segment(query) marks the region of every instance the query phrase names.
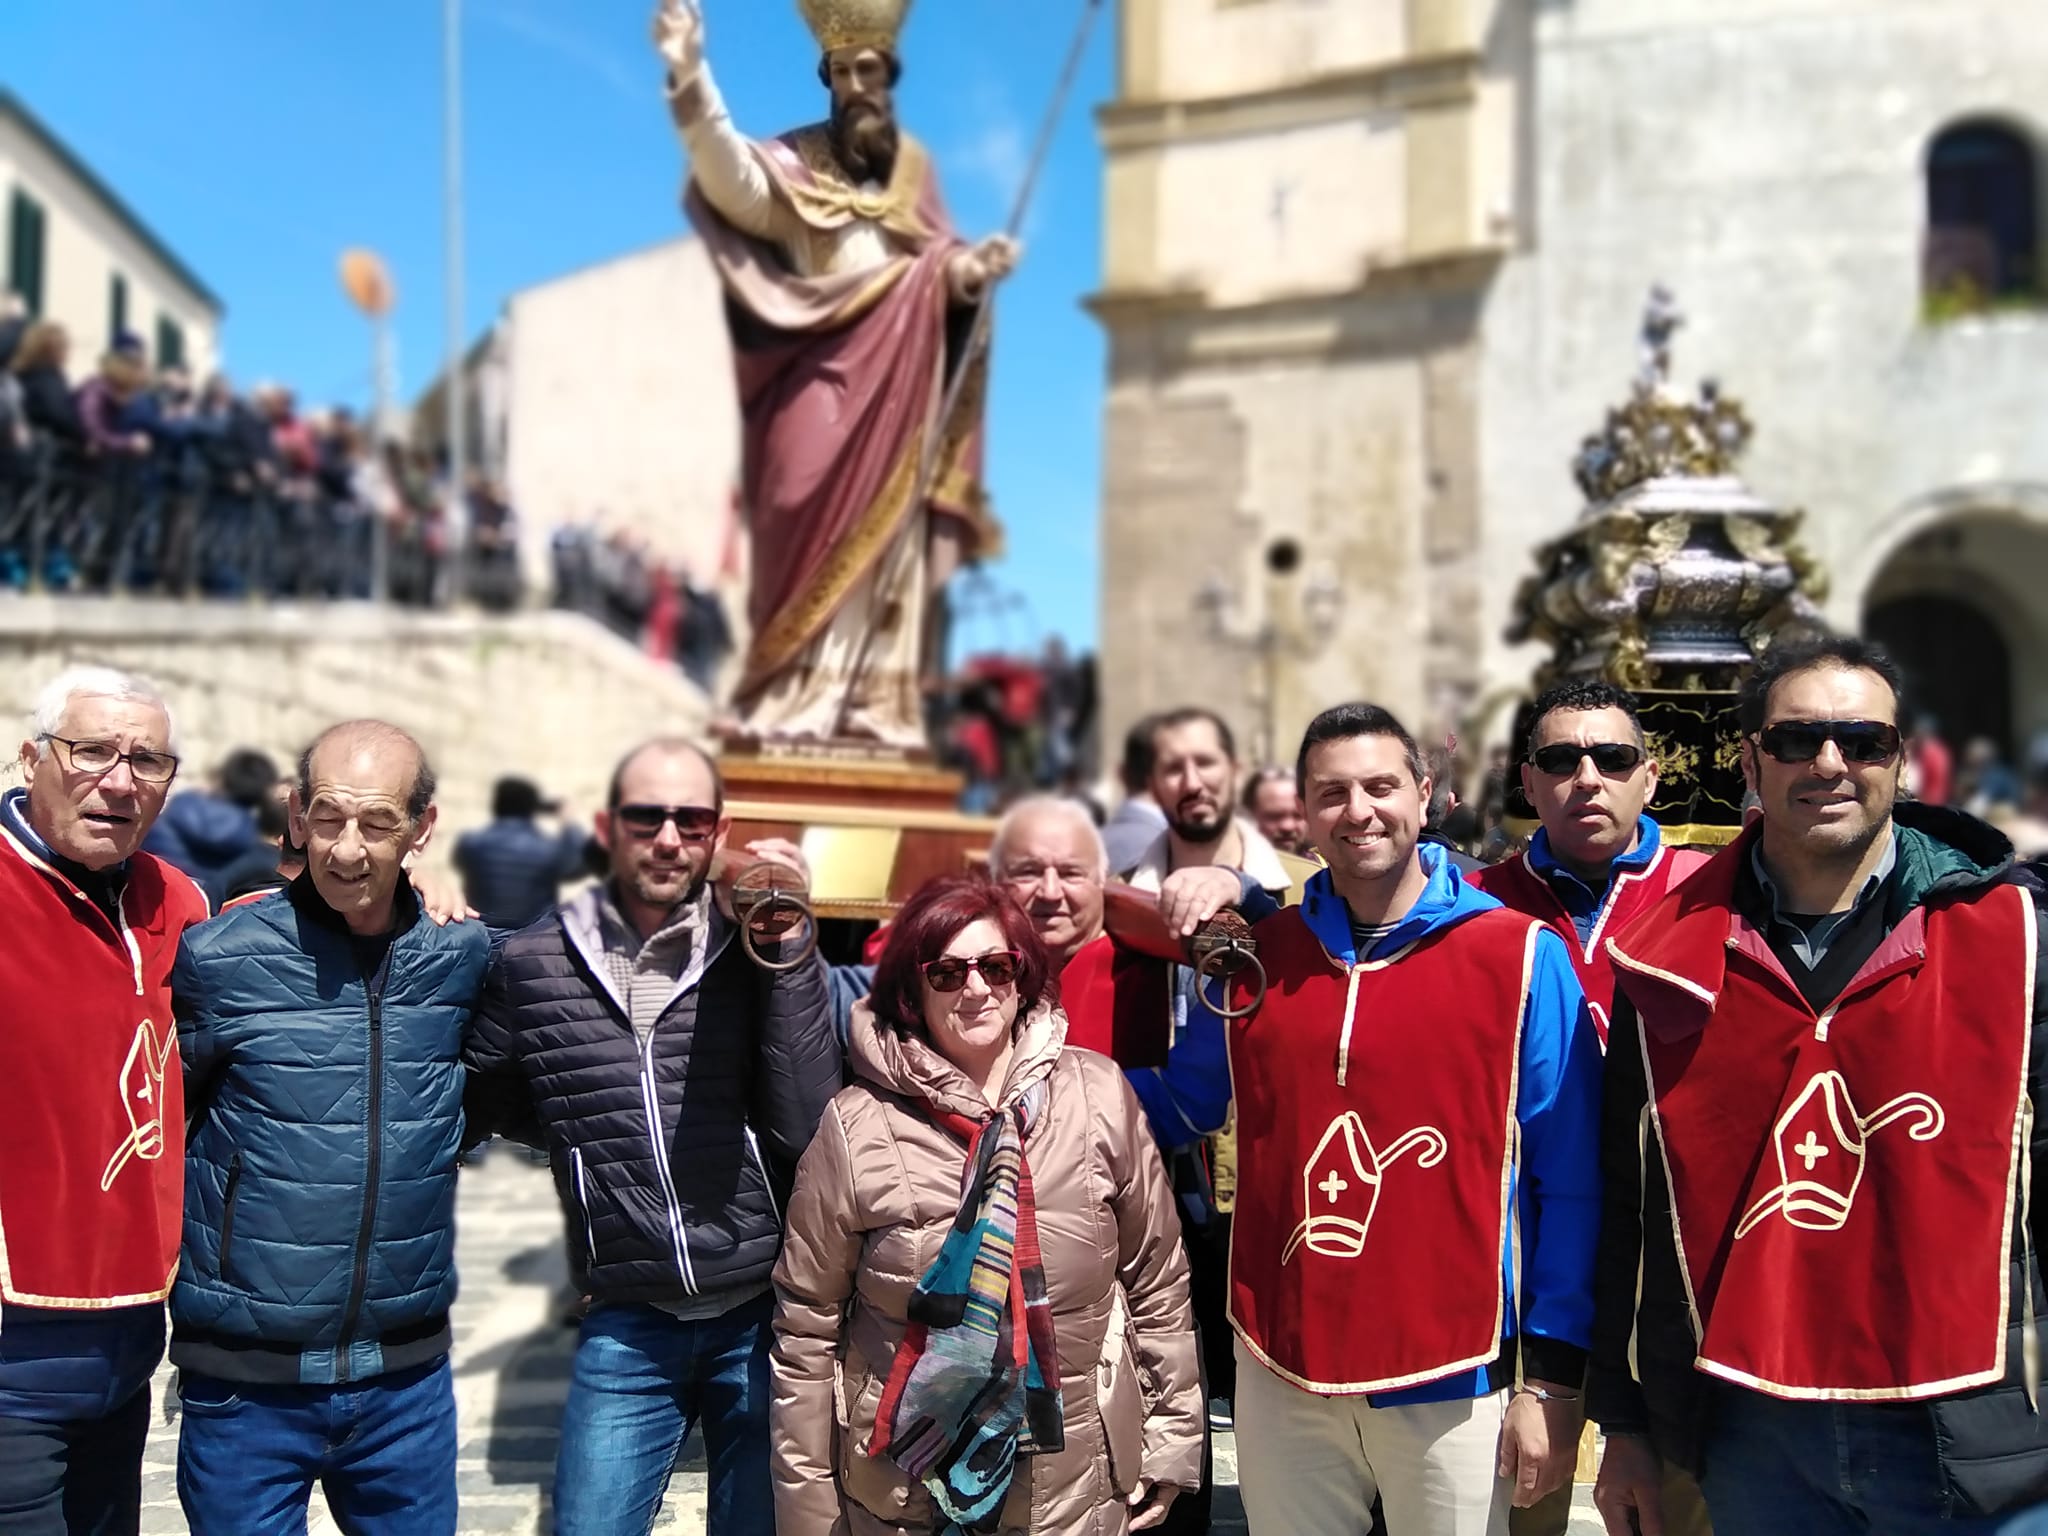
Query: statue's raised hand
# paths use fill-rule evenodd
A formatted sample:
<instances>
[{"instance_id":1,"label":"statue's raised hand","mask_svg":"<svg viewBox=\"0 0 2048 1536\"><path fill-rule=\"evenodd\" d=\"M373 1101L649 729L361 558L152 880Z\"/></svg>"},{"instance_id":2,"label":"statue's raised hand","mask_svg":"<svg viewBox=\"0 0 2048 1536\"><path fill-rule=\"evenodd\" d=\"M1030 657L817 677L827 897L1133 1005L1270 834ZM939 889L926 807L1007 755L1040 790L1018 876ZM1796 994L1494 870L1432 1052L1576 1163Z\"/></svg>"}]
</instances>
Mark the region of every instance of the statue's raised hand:
<instances>
[{"instance_id":1,"label":"statue's raised hand","mask_svg":"<svg viewBox=\"0 0 2048 1536\"><path fill-rule=\"evenodd\" d=\"M703 62L703 19L696 0L659 0L654 18L652 32L655 47L666 65L676 88L688 84L700 72Z\"/></svg>"}]
</instances>

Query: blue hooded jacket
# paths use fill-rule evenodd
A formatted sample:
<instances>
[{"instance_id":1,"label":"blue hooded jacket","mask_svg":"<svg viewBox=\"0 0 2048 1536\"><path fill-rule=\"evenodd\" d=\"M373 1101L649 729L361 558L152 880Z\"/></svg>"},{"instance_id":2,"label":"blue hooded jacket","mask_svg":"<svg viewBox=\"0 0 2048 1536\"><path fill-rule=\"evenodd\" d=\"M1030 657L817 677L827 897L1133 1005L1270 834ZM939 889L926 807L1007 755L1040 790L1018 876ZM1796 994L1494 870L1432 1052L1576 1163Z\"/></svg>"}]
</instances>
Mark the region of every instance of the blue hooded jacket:
<instances>
[{"instance_id":1,"label":"blue hooded jacket","mask_svg":"<svg viewBox=\"0 0 2048 1536\"><path fill-rule=\"evenodd\" d=\"M1501 1261L1509 1292L1502 1344L1526 1332L1523 1360L1526 1375L1577 1385L1592 1335L1594 1264L1600 1211L1598 1150L1602 1059L1596 1031L1562 939L1547 929L1538 937L1522 1025L1516 1112L1522 1135L1512 1191L1518 1210ZM1442 848L1422 843L1417 850L1429 883L1407 915L1364 958L1387 955L1503 904L1466 883ZM1349 966L1357 963L1350 911L1325 870L1309 879L1301 910L1308 927L1330 955ZM1441 1402L1486 1395L1501 1386L1489 1366L1472 1373L1368 1398L1375 1407ZM1523 1252L1512 1251L1517 1229Z\"/></svg>"}]
</instances>

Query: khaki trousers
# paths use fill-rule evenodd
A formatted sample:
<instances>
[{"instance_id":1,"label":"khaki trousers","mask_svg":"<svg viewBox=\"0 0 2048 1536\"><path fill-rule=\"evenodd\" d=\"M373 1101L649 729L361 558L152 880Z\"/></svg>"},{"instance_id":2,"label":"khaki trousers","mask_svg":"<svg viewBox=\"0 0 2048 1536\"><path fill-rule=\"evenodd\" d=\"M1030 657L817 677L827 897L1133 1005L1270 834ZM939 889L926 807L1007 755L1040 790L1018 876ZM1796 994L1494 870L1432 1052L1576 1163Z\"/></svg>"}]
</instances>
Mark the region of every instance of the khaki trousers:
<instances>
[{"instance_id":1,"label":"khaki trousers","mask_svg":"<svg viewBox=\"0 0 2048 1536\"><path fill-rule=\"evenodd\" d=\"M1375 1408L1362 1396L1324 1397L1301 1390L1274 1374L1238 1344L1235 1413L1239 1484L1250 1536L1365 1536L1375 1495L1381 1498L1390 1536L1506 1536L1510 1489L1496 1474L1498 1442L1507 1394L1436 1404Z\"/></svg>"}]
</instances>

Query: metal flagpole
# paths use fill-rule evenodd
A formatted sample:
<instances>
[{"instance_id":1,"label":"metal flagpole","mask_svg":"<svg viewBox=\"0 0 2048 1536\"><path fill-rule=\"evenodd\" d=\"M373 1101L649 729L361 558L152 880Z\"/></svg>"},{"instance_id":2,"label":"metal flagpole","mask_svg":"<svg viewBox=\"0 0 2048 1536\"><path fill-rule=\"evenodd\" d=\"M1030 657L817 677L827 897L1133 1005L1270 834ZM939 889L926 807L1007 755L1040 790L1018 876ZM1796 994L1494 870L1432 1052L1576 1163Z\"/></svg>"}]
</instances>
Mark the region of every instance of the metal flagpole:
<instances>
[{"instance_id":1,"label":"metal flagpole","mask_svg":"<svg viewBox=\"0 0 2048 1536\"><path fill-rule=\"evenodd\" d=\"M1040 125L1034 148L1004 231L1013 240L1020 235L1095 24L1103 8L1103 0L1085 0L1060 75ZM941 444L960 401L973 366L989 339L997 281L985 281L968 337L923 445L910 505L914 509L922 507L930 493ZM872 646L876 627L871 622L862 638L835 718L834 736L844 734Z\"/></svg>"},{"instance_id":2,"label":"metal flagpole","mask_svg":"<svg viewBox=\"0 0 2048 1536\"><path fill-rule=\"evenodd\" d=\"M373 339L373 424L371 432L373 463L384 464L384 444L394 436L392 424L394 374L390 318L388 314L374 315L371 320ZM388 521L382 507L371 507L372 572L371 579L373 601L382 604L390 598Z\"/></svg>"},{"instance_id":3,"label":"metal flagpole","mask_svg":"<svg viewBox=\"0 0 2048 1536\"><path fill-rule=\"evenodd\" d=\"M449 448L448 548L450 601L457 604L464 597L465 545L467 531L467 391L465 347L462 188L461 25L463 0L444 0L444 175L446 347L447 355L444 396Z\"/></svg>"}]
</instances>

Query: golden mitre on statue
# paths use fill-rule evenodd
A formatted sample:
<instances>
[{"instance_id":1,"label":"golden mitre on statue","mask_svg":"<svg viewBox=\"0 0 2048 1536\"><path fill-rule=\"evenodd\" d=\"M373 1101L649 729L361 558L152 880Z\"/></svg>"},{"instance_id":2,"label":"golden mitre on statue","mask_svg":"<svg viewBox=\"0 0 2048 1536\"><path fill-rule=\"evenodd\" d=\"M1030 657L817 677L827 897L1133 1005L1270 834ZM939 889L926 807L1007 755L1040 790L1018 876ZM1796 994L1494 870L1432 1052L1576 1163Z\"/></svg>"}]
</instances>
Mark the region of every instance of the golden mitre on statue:
<instances>
[{"instance_id":1,"label":"golden mitre on statue","mask_svg":"<svg viewBox=\"0 0 2048 1536\"><path fill-rule=\"evenodd\" d=\"M842 49L871 47L894 53L912 0L798 0L799 11L824 52L828 54Z\"/></svg>"}]
</instances>

